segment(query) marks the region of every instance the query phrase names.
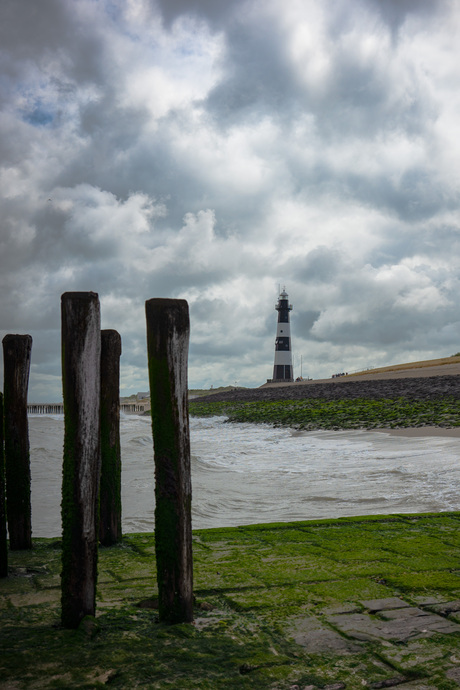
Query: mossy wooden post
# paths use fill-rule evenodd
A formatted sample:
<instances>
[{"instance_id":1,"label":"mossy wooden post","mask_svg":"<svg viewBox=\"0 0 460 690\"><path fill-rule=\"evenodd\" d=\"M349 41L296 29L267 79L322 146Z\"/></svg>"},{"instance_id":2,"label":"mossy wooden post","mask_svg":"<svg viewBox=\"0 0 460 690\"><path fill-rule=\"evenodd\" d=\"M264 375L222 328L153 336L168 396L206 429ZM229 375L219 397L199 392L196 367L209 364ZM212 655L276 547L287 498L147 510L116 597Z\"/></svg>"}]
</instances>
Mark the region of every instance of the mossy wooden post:
<instances>
[{"instance_id":1,"label":"mossy wooden post","mask_svg":"<svg viewBox=\"0 0 460 690\"><path fill-rule=\"evenodd\" d=\"M62 608L61 620L64 627L76 628L85 615L95 615L95 602L97 571L99 480L100 474L100 359L101 349L100 308L98 295L91 292L68 292L61 296L63 397L64 405L64 446L62 496L62 525L63 529L62 548L61 599Z\"/></svg>"},{"instance_id":2,"label":"mossy wooden post","mask_svg":"<svg viewBox=\"0 0 460 690\"><path fill-rule=\"evenodd\" d=\"M188 305L185 300L150 299L146 303L148 361L155 463L155 536L159 598L159 615L161 621L173 623L193 621L193 581L191 515L191 483L187 372L189 332L189 320Z\"/></svg>"},{"instance_id":3,"label":"mossy wooden post","mask_svg":"<svg viewBox=\"0 0 460 690\"><path fill-rule=\"evenodd\" d=\"M0 391L0 577L7 577L8 573L8 559L7 540L6 517L5 492L5 470L4 453L3 422L3 395Z\"/></svg>"},{"instance_id":4,"label":"mossy wooden post","mask_svg":"<svg viewBox=\"0 0 460 690\"><path fill-rule=\"evenodd\" d=\"M31 483L27 404L32 339L31 335L20 335L8 334L3 339L4 367L4 429L7 519L10 544L10 550L32 549L31 502Z\"/></svg>"},{"instance_id":5,"label":"mossy wooden post","mask_svg":"<svg viewBox=\"0 0 460 690\"><path fill-rule=\"evenodd\" d=\"M121 465L120 442L120 407L119 388L121 345L121 338L118 332L114 330L102 330L101 335L101 459L100 504L99 539L102 545L110 546L120 541L122 536L121 519Z\"/></svg>"}]
</instances>

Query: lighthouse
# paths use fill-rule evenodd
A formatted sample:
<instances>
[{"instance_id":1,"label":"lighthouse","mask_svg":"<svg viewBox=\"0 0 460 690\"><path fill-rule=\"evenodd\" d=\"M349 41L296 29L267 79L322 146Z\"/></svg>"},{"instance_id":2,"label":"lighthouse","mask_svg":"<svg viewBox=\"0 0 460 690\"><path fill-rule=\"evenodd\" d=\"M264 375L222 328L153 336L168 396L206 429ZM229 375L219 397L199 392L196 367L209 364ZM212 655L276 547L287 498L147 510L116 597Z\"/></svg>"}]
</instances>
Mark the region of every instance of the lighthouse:
<instances>
[{"instance_id":1,"label":"lighthouse","mask_svg":"<svg viewBox=\"0 0 460 690\"><path fill-rule=\"evenodd\" d=\"M275 353L273 375L272 382L288 382L293 381L293 374L291 344L289 313L293 309L288 300L288 295L284 287L279 296L278 301L275 307L278 313L277 330L275 344Z\"/></svg>"}]
</instances>

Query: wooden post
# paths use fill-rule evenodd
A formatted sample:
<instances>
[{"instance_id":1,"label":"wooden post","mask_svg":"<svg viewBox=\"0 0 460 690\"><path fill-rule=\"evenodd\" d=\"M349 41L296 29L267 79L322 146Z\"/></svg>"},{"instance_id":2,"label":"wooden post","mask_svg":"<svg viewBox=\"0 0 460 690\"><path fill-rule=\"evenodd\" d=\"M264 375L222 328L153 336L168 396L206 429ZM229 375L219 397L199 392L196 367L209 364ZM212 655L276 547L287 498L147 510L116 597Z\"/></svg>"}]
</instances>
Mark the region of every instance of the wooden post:
<instances>
[{"instance_id":1,"label":"wooden post","mask_svg":"<svg viewBox=\"0 0 460 690\"><path fill-rule=\"evenodd\" d=\"M99 539L102 545L110 546L120 541L122 536L121 519L121 464L120 441L120 409L119 386L120 358L122 350L121 343L121 338L118 332L114 330L102 330L101 335L101 466Z\"/></svg>"},{"instance_id":2,"label":"wooden post","mask_svg":"<svg viewBox=\"0 0 460 690\"><path fill-rule=\"evenodd\" d=\"M29 378L32 339L31 335L18 335L8 334L3 339L4 367L4 417L6 488L6 500L8 527L11 550L32 549L31 505L30 490L31 482L27 406L27 394Z\"/></svg>"},{"instance_id":3,"label":"wooden post","mask_svg":"<svg viewBox=\"0 0 460 690\"><path fill-rule=\"evenodd\" d=\"M5 493L5 472L3 418L3 395L0 391L0 577L7 577L8 573L8 558L7 539Z\"/></svg>"},{"instance_id":4,"label":"wooden post","mask_svg":"<svg viewBox=\"0 0 460 690\"><path fill-rule=\"evenodd\" d=\"M61 295L63 396L64 404L64 449L61 511L63 532L62 549L61 599L62 608L61 619L64 627L76 628L85 615L95 615L95 602L97 571L99 480L100 472L100 357L101 349L99 296L91 292L72 292Z\"/></svg>"},{"instance_id":5,"label":"wooden post","mask_svg":"<svg viewBox=\"0 0 460 690\"><path fill-rule=\"evenodd\" d=\"M148 361L155 463L155 537L159 594L159 620L172 623L193 621L193 581L191 515L191 481L187 373L189 330L188 304L185 300L150 299L146 303Z\"/></svg>"}]
</instances>

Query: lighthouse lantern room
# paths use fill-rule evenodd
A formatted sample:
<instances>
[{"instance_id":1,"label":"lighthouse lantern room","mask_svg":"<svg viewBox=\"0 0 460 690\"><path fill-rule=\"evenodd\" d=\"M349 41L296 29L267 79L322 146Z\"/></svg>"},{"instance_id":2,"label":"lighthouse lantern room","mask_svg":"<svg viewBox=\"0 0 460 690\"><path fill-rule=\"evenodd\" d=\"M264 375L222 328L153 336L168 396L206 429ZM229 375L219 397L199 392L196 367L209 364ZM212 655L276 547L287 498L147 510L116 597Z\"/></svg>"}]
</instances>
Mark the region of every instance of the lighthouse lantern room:
<instances>
[{"instance_id":1,"label":"lighthouse lantern room","mask_svg":"<svg viewBox=\"0 0 460 690\"><path fill-rule=\"evenodd\" d=\"M289 312L292 311L292 307L289 303L285 287L283 288L275 308L278 312L277 330L275 344L275 353L273 375L272 382L289 382L293 381L293 372L291 346Z\"/></svg>"}]
</instances>

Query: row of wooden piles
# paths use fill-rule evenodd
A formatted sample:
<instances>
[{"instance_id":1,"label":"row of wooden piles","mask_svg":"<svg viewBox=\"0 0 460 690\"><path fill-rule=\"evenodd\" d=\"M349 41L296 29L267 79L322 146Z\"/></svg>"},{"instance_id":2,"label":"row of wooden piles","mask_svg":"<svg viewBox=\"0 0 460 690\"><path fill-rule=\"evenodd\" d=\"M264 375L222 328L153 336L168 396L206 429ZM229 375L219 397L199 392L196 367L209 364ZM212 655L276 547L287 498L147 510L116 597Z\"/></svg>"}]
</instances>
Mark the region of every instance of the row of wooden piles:
<instances>
[{"instance_id":1,"label":"row of wooden piles","mask_svg":"<svg viewBox=\"0 0 460 690\"><path fill-rule=\"evenodd\" d=\"M77 628L84 616L95 616L98 544L112 546L121 540L121 474L119 389L121 338L117 331L100 329L100 306L98 294L90 292L68 292L61 296L62 377L64 412L64 438L61 511L62 523L61 620L63 627ZM189 327L188 303L183 300L153 299L146 302L147 346L155 468L155 538L160 620L167 622L191 622L193 618L193 578L191 536L191 488L187 382ZM0 485L0 577L8 577L8 535L10 549L32 549L30 460L27 411L27 396L32 346L32 336L9 334L3 340L4 366L4 391L0 398Z\"/></svg>"}]
</instances>

